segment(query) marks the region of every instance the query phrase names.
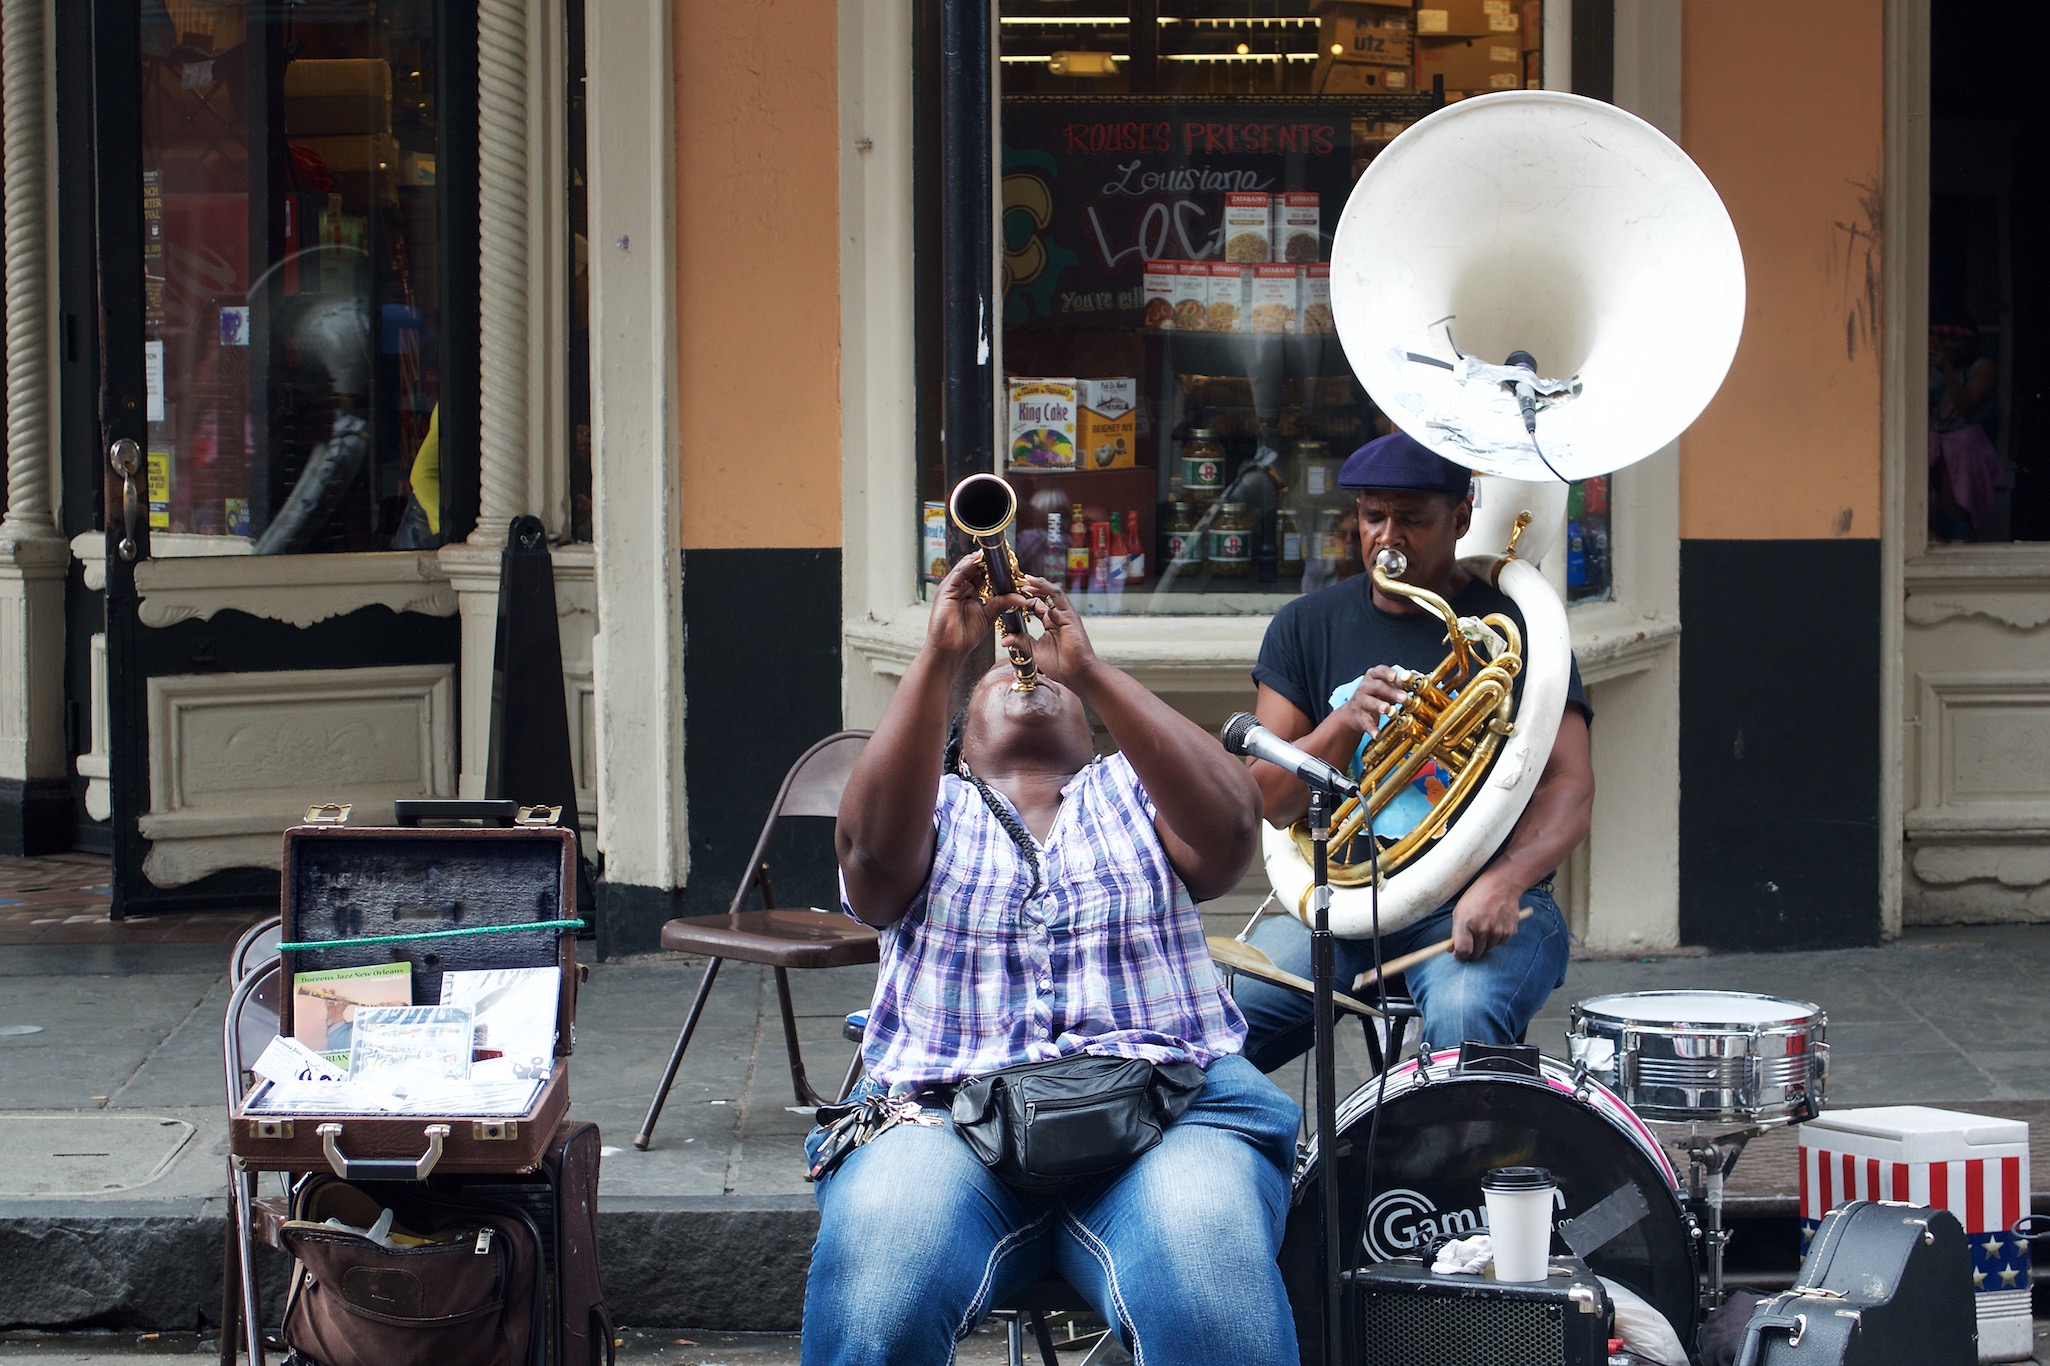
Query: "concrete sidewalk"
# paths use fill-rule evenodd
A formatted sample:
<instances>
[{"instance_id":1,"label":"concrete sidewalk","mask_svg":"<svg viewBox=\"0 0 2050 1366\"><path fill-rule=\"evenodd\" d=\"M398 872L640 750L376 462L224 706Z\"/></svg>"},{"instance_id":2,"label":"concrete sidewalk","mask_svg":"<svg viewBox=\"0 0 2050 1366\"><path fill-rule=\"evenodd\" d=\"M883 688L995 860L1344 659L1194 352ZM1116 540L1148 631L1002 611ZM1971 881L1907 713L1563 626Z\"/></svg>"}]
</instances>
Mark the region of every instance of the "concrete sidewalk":
<instances>
[{"instance_id":1,"label":"concrete sidewalk","mask_svg":"<svg viewBox=\"0 0 2050 1366\"><path fill-rule=\"evenodd\" d=\"M192 1331L217 1315L225 1192L225 1100L219 1042L233 929L250 917L124 923L13 914L0 866L0 1327L123 1327ZM574 1116L601 1124L607 1143L602 1189L604 1271L609 1300L620 1323L777 1332L796 1328L815 1217L800 1163L808 1116L794 1105L770 975L740 964L724 968L648 1153L630 1146L702 967L680 958L654 957L593 965L581 999L571 1071ZM1828 1010L1834 1056L1830 1105L2050 1098L2050 926L1917 931L1889 947L1824 952L1576 962L1530 1036L1554 1054L1570 1002L1596 993L1681 986L1744 990L1816 1000ZM842 1014L867 1002L872 968L792 974L807 1065L821 1089L836 1084L851 1052L840 1036ZM1341 1031L1341 1091L1364 1077L1364 1051L1357 1030ZM1211 909L1214 932L1234 932L1252 904L1233 897ZM1276 1078L1300 1095L1300 1067Z\"/></svg>"}]
</instances>

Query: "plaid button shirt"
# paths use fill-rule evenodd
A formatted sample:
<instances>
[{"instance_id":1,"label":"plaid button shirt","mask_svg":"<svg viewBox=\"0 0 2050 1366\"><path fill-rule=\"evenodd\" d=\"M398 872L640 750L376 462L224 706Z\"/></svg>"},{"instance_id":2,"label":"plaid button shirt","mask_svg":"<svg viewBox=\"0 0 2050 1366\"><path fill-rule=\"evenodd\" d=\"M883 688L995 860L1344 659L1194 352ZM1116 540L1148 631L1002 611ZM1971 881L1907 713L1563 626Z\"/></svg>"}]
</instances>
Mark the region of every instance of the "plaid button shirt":
<instances>
[{"instance_id":1,"label":"plaid button shirt","mask_svg":"<svg viewBox=\"0 0 2050 1366\"><path fill-rule=\"evenodd\" d=\"M1044 880L1036 892L1028 862L972 784L952 774L943 775L935 814L936 848L929 882L901 920L881 932L879 980L864 1040L864 1061L875 1082L917 1088L947 1084L1009 1065L1081 1053L1203 1064L1240 1050L1247 1028L1209 955L1195 902L1171 866L1152 825L1156 813L1129 761L1119 755L1093 762L1069 781L1047 842L1038 849Z\"/></svg>"}]
</instances>

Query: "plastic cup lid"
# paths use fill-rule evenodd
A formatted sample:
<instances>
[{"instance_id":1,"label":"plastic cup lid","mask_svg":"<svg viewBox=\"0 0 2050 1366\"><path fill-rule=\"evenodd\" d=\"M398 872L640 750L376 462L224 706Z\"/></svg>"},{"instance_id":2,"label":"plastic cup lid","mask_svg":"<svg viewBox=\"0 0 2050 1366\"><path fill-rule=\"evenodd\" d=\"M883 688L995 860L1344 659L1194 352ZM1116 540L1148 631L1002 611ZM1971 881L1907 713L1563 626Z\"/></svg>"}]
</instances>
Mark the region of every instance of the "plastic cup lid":
<instances>
[{"instance_id":1,"label":"plastic cup lid","mask_svg":"<svg viewBox=\"0 0 2050 1366\"><path fill-rule=\"evenodd\" d=\"M1554 1178L1547 1168L1531 1166L1508 1166L1488 1170L1482 1180L1483 1189L1497 1191L1526 1191L1550 1189L1555 1186Z\"/></svg>"}]
</instances>

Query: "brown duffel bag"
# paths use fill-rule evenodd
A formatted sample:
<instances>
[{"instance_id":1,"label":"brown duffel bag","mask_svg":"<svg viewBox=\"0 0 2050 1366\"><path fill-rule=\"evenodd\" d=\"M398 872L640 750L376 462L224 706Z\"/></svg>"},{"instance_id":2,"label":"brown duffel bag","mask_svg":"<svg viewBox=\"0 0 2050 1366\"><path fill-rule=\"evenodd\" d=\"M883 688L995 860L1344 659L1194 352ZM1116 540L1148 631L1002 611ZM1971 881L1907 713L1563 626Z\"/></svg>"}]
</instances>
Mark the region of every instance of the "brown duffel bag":
<instances>
[{"instance_id":1,"label":"brown duffel bag","mask_svg":"<svg viewBox=\"0 0 2050 1366\"><path fill-rule=\"evenodd\" d=\"M299 1355L323 1366L527 1366L542 1298L539 1287L540 1249L536 1227L520 1212L409 1199L394 1230L401 1244L418 1238L417 1244L386 1247L364 1235L325 1224L330 1217L357 1228L369 1228L382 1211L378 1199L345 1181L317 1178L300 1191L294 1218L281 1229L284 1248L295 1260L283 1322L283 1338Z\"/></svg>"}]
</instances>

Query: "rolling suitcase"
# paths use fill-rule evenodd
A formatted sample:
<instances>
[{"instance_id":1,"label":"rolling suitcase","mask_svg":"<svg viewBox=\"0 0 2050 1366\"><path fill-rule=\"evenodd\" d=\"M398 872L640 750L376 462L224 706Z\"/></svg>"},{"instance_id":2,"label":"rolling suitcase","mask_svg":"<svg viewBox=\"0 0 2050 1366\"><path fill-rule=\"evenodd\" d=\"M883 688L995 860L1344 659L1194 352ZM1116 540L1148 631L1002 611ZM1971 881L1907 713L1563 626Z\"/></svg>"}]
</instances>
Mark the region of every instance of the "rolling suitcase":
<instances>
[{"instance_id":1,"label":"rolling suitcase","mask_svg":"<svg viewBox=\"0 0 2050 1366\"><path fill-rule=\"evenodd\" d=\"M614 1357L613 1325L604 1304L597 1257L597 1199L601 1136L593 1123L564 1123L557 1128L531 1174L440 1176L421 1182L345 1182L323 1175L301 1184L292 1203L298 1223L286 1226L282 1241L302 1259L295 1265L286 1318L287 1338L303 1360L329 1366L406 1362L504 1361L512 1366L609 1366ZM443 1271L435 1248L385 1252L315 1226L322 1215L352 1207L388 1207L407 1231L460 1230L477 1254L455 1257L453 1270ZM459 1279L496 1259L499 1293L474 1298L504 1306L500 1319L457 1324ZM396 1283L405 1283L414 1306L411 1318L393 1314L390 1300ZM454 1354L434 1339L455 1329ZM499 1336L500 1342L472 1341L481 1331ZM318 1303L323 1294L333 1303L323 1314ZM307 1251L327 1253L318 1265ZM481 1242L474 1235L486 1227L492 1232Z\"/></svg>"},{"instance_id":2,"label":"rolling suitcase","mask_svg":"<svg viewBox=\"0 0 2050 1366\"><path fill-rule=\"evenodd\" d=\"M1959 1221L1946 1211L1889 1202L1853 1201L1828 1213L1818 1227L1794 1288L1759 1303L1747 1324L1737 1366L1976 1366L1977 1329L1970 1258Z\"/></svg>"}]
</instances>

